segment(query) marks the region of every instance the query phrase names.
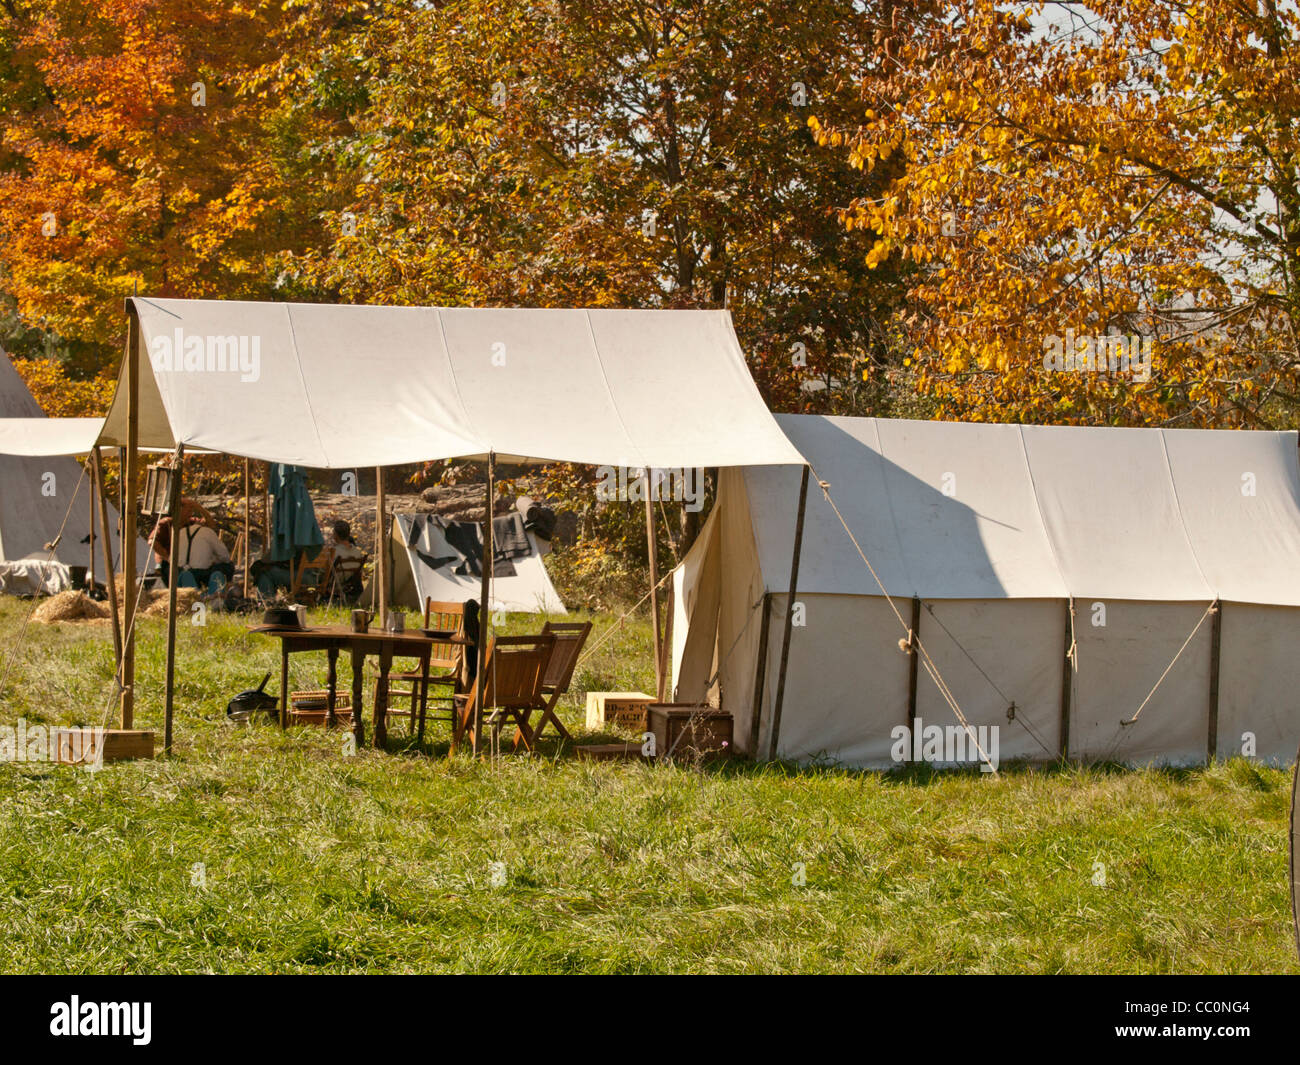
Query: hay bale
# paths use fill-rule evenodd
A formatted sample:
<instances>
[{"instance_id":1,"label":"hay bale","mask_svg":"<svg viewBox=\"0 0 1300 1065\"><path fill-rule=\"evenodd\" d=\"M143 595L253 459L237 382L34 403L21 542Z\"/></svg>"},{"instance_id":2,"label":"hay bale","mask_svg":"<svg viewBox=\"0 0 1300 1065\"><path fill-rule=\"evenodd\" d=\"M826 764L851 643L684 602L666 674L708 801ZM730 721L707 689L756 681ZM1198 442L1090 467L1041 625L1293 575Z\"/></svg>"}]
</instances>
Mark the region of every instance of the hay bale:
<instances>
[{"instance_id":1,"label":"hay bale","mask_svg":"<svg viewBox=\"0 0 1300 1065\"><path fill-rule=\"evenodd\" d=\"M147 606L142 604L142 616L153 618L166 618L168 614L168 594L166 590L162 590L151 595ZM180 617L189 613L193 604L199 597L200 593L199 589L190 587L177 588L177 616Z\"/></svg>"},{"instance_id":2,"label":"hay bale","mask_svg":"<svg viewBox=\"0 0 1300 1065\"><path fill-rule=\"evenodd\" d=\"M101 619L106 619L110 616L107 606L90 599L84 592L70 590L58 593L42 602L31 615L33 621L43 624Z\"/></svg>"}]
</instances>

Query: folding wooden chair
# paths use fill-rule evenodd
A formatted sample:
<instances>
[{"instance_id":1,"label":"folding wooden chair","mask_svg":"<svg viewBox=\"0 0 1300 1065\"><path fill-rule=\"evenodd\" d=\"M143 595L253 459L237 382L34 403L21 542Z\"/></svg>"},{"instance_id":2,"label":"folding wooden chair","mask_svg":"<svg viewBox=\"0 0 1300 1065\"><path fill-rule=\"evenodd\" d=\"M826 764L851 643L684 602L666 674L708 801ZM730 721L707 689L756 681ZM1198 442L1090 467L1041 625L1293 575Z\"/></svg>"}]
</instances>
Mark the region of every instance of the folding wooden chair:
<instances>
[{"instance_id":1,"label":"folding wooden chair","mask_svg":"<svg viewBox=\"0 0 1300 1065\"><path fill-rule=\"evenodd\" d=\"M556 716L555 708L560 698L567 693L582 649L593 627L592 622L574 623L556 623L546 622L542 634L555 636L555 641L544 679L542 691L546 699L545 704L540 708L542 716L534 728L528 721L532 711L524 712L524 719L531 729L531 740L534 744L541 736L548 722L552 723L561 737L567 741L573 738ZM523 729L518 729L515 736L515 749L524 741Z\"/></svg>"},{"instance_id":2,"label":"folding wooden chair","mask_svg":"<svg viewBox=\"0 0 1300 1065\"><path fill-rule=\"evenodd\" d=\"M482 705L484 728L490 729L495 742L499 742L500 730L510 720L518 726L525 748L532 750L532 731L527 722L527 712L544 708L546 700L542 690L555 639L550 633L535 635L494 637L488 645L483 674L479 676L468 694L455 697L458 719L453 741L453 749L468 735L473 738L476 707Z\"/></svg>"},{"instance_id":3,"label":"folding wooden chair","mask_svg":"<svg viewBox=\"0 0 1300 1065\"><path fill-rule=\"evenodd\" d=\"M435 642L431 647L429 686L450 686L450 692L435 699L447 715L436 720L446 720L454 726L456 722L454 698L461 690L465 644L457 641L464 636L465 603L437 601L429 597L424 604L423 628L455 632L456 640ZM410 717L412 731L420 742L423 738L429 692L423 688L423 673L418 669L390 672L387 693L388 716ZM393 696L410 697L410 710L393 707ZM381 679L376 678L375 699L379 699ZM394 688L395 683L410 687Z\"/></svg>"},{"instance_id":4,"label":"folding wooden chair","mask_svg":"<svg viewBox=\"0 0 1300 1065\"><path fill-rule=\"evenodd\" d=\"M367 554L356 557L344 558L335 557L330 570L326 597L329 604L333 605L336 601L345 604L354 602L357 597L347 594L346 585L355 578L355 585L361 585L365 567L370 558Z\"/></svg>"},{"instance_id":5,"label":"folding wooden chair","mask_svg":"<svg viewBox=\"0 0 1300 1065\"><path fill-rule=\"evenodd\" d=\"M295 565L291 590L291 597L296 603L308 599L313 603L318 602L327 589L330 581L333 562L333 547L323 547L312 559L300 558ZM305 578L310 573L317 573L317 579L311 584L306 583Z\"/></svg>"}]
</instances>

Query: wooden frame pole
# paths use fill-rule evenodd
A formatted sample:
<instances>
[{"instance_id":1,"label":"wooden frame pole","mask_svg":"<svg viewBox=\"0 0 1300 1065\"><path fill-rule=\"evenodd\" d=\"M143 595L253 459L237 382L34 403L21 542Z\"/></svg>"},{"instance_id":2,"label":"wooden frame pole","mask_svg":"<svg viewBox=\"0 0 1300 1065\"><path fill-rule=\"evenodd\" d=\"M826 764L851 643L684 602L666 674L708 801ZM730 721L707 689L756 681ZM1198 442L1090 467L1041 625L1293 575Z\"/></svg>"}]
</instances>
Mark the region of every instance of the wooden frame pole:
<instances>
[{"instance_id":1,"label":"wooden frame pole","mask_svg":"<svg viewBox=\"0 0 1300 1065\"><path fill-rule=\"evenodd\" d=\"M251 492L252 480L250 459L244 458L243 465L244 511L243 532L243 568L242 579L243 583L242 594L245 598L251 598L250 585L251 537Z\"/></svg>"},{"instance_id":2,"label":"wooden frame pole","mask_svg":"<svg viewBox=\"0 0 1300 1065\"><path fill-rule=\"evenodd\" d=\"M1220 663L1222 618L1223 612L1222 603L1217 598L1212 608L1211 657L1207 750L1207 762L1212 763L1218 758L1218 735L1220 692Z\"/></svg>"},{"instance_id":3,"label":"wooden frame pole","mask_svg":"<svg viewBox=\"0 0 1300 1065\"><path fill-rule=\"evenodd\" d=\"M378 589L378 618L381 628L387 626L389 605L389 568L388 534L386 516L386 500L382 467L376 467L376 541L375 545L376 559L375 583Z\"/></svg>"},{"instance_id":4,"label":"wooden frame pole","mask_svg":"<svg viewBox=\"0 0 1300 1065\"><path fill-rule=\"evenodd\" d=\"M86 470L89 487L89 533L88 564L86 578L88 591L93 592L95 584L97 523L96 485L91 462L88 460Z\"/></svg>"},{"instance_id":5,"label":"wooden frame pole","mask_svg":"<svg viewBox=\"0 0 1300 1065\"><path fill-rule=\"evenodd\" d=\"M756 761L760 756L762 708L766 682L772 595L766 591L762 598L762 616L752 708L749 741L749 753Z\"/></svg>"},{"instance_id":6,"label":"wooden frame pole","mask_svg":"<svg viewBox=\"0 0 1300 1065\"><path fill-rule=\"evenodd\" d=\"M1069 761L1069 742L1071 719L1072 695L1072 685L1074 665L1071 655L1073 644L1073 624L1074 602L1072 597L1065 600L1065 622L1063 668L1060 708L1060 757L1062 762Z\"/></svg>"},{"instance_id":7,"label":"wooden frame pole","mask_svg":"<svg viewBox=\"0 0 1300 1065\"><path fill-rule=\"evenodd\" d=\"M124 607L126 615L121 670L120 727L125 731L133 728L135 669L135 627L133 613L136 597L136 505L139 468L139 406L140 370L138 358L139 322L134 306L130 304L128 318L127 366L127 434L126 461L122 479L123 511L122 515L123 533L121 552L124 583Z\"/></svg>"},{"instance_id":8,"label":"wooden frame pole","mask_svg":"<svg viewBox=\"0 0 1300 1065\"><path fill-rule=\"evenodd\" d=\"M115 569L111 536L108 531L109 527L106 496L101 456L97 448L92 454L92 464L95 478L98 488L98 496L101 524L104 534L102 538L102 548L105 562L106 584L111 614L111 620L114 649L114 661L120 667L122 655L122 620L119 612Z\"/></svg>"},{"instance_id":9,"label":"wooden frame pole","mask_svg":"<svg viewBox=\"0 0 1300 1065\"><path fill-rule=\"evenodd\" d=\"M810 467L805 464L802 469L797 519L792 554L790 581L785 615L782 648L769 745L769 760L775 760L778 747L780 726L786 685L788 662L791 639L803 534L804 530Z\"/></svg>"},{"instance_id":10,"label":"wooden frame pole","mask_svg":"<svg viewBox=\"0 0 1300 1065\"><path fill-rule=\"evenodd\" d=\"M490 605L492 571L494 563L493 525L495 494L495 452L488 452L482 559L481 592L479 616L479 632L475 688L480 694L473 708L473 728L472 752L476 757L479 752L484 713L483 697L486 691L485 667L492 611Z\"/></svg>"},{"instance_id":11,"label":"wooden frame pole","mask_svg":"<svg viewBox=\"0 0 1300 1065\"><path fill-rule=\"evenodd\" d=\"M907 761L912 761L911 752L916 750L915 739L915 725L917 713L919 686L919 630L921 619L922 601L918 595L912 598L911 629L908 647L909 665L909 681L907 718L908 734L912 743Z\"/></svg>"},{"instance_id":12,"label":"wooden frame pole","mask_svg":"<svg viewBox=\"0 0 1300 1065\"><path fill-rule=\"evenodd\" d=\"M645 516L649 573L651 588L651 608L654 637L654 662L657 698L662 702L664 698L665 680L663 664L661 622L658 588L658 568L656 535L654 515L652 471L648 466L645 471Z\"/></svg>"},{"instance_id":13,"label":"wooden frame pole","mask_svg":"<svg viewBox=\"0 0 1300 1065\"><path fill-rule=\"evenodd\" d=\"M168 566L168 615L167 626L163 749L165 754L171 753L173 731L176 646L178 577L177 556L179 546L180 516L184 462L184 445L177 446L168 502L168 515L170 519Z\"/></svg>"}]
</instances>

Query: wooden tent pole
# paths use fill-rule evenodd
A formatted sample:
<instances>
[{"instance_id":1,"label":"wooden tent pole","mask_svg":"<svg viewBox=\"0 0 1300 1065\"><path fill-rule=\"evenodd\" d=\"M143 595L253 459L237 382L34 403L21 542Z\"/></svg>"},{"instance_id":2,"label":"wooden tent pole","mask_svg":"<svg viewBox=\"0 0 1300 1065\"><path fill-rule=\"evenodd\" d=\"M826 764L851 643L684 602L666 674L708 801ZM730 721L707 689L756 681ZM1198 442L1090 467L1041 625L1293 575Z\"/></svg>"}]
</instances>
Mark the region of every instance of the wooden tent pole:
<instances>
[{"instance_id":1,"label":"wooden tent pole","mask_svg":"<svg viewBox=\"0 0 1300 1065\"><path fill-rule=\"evenodd\" d=\"M668 696L668 685L670 680L671 666L670 658L673 635L673 618L675 610L675 588L674 583L670 581L667 588L666 597L666 608L664 614L664 627L660 660L660 667L662 679L658 697L660 702L664 702Z\"/></svg>"},{"instance_id":2,"label":"wooden tent pole","mask_svg":"<svg viewBox=\"0 0 1300 1065\"><path fill-rule=\"evenodd\" d=\"M86 471L88 475L89 489L89 541L87 578L87 588L93 592L95 583L97 524L97 507L96 498L97 494L92 462L88 460Z\"/></svg>"},{"instance_id":3,"label":"wooden tent pole","mask_svg":"<svg viewBox=\"0 0 1300 1065\"><path fill-rule=\"evenodd\" d=\"M119 561L121 557L119 546L125 542L125 494L126 447L117 448L119 463L118 509Z\"/></svg>"},{"instance_id":4,"label":"wooden tent pole","mask_svg":"<svg viewBox=\"0 0 1300 1065\"><path fill-rule=\"evenodd\" d=\"M907 719L908 735L911 739L907 761L912 761L911 752L917 749L914 738L919 686L919 630L921 619L922 600L918 596L914 596L912 602L910 639L908 645L909 667L909 686Z\"/></svg>"},{"instance_id":5,"label":"wooden tent pole","mask_svg":"<svg viewBox=\"0 0 1300 1065\"><path fill-rule=\"evenodd\" d=\"M1207 764L1212 763L1218 758L1218 732L1220 705L1220 677L1221 637L1223 606L1217 599L1212 608L1211 657L1208 730L1207 745Z\"/></svg>"},{"instance_id":6,"label":"wooden tent pole","mask_svg":"<svg viewBox=\"0 0 1300 1065\"><path fill-rule=\"evenodd\" d=\"M243 532L243 586L242 593L245 598L251 598L250 586L251 526L251 460L245 457L243 464L244 511Z\"/></svg>"},{"instance_id":7,"label":"wooden tent pole","mask_svg":"<svg viewBox=\"0 0 1300 1065\"><path fill-rule=\"evenodd\" d=\"M120 727L126 731L133 727L135 669L135 626L132 615L136 598L136 506L139 459L139 410L140 370L138 358L139 324L135 308L130 306L128 321L127 366L127 440L125 469L123 473L123 537L121 548L126 622L121 669Z\"/></svg>"},{"instance_id":8,"label":"wooden tent pole","mask_svg":"<svg viewBox=\"0 0 1300 1065\"><path fill-rule=\"evenodd\" d=\"M477 665L475 686L480 695L473 708L474 728L472 744L472 752L476 757L479 753L484 711L482 695L486 690L485 670L491 613L490 601L492 573L494 562L493 527L495 484L495 452L488 453L484 527L482 544L481 575L481 592L479 616L479 635L477 651Z\"/></svg>"},{"instance_id":9,"label":"wooden tent pole","mask_svg":"<svg viewBox=\"0 0 1300 1065\"><path fill-rule=\"evenodd\" d=\"M778 749L779 732L785 691L799 568L804 527L810 467L805 464L802 470L797 518L792 555L790 582L785 614L782 647L769 745L769 760L774 760Z\"/></svg>"},{"instance_id":10,"label":"wooden tent pole","mask_svg":"<svg viewBox=\"0 0 1300 1065\"><path fill-rule=\"evenodd\" d=\"M101 455L97 448L92 454L92 463L95 479L98 489L98 502L100 513L100 523L103 530L102 547L105 564L106 580L111 616L115 663L120 668L122 653L122 620L119 612L115 569L111 537L108 532L109 526Z\"/></svg>"},{"instance_id":11,"label":"wooden tent pole","mask_svg":"<svg viewBox=\"0 0 1300 1065\"><path fill-rule=\"evenodd\" d=\"M378 617L381 628L387 625L389 606L388 572L389 570L388 559L386 517L386 501L382 467L376 467L376 567L375 580L378 590Z\"/></svg>"},{"instance_id":12,"label":"wooden tent pole","mask_svg":"<svg viewBox=\"0 0 1300 1065\"><path fill-rule=\"evenodd\" d=\"M1059 721L1061 761L1066 762L1069 758L1069 744L1074 663L1072 656L1074 650L1073 629L1074 598L1066 598L1064 618L1065 624L1062 686L1061 691Z\"/></svg>"},{"instance_id":13,"label":"wooden tent pole","mask_svg":"<svg viewBox=\"0 0 1300 1065\"><path fill-rule=\"evenodd\" d=\"M184 465L184 445L177 446L168 502L168 515L170 519L168 566L168 616L167 627L163 750L165 754L170 754L172 746L174 705L174 689L176 646L178 575L177 561L179 546L180 506Z\"/></svg>"},{"instance_id":14,"label":"wooden tent pole","mask_svg":"<svg viewBox=\"0 0 1300 1065\"><path fill-rule=\"evenodd\" d=\"M768 671L767 665L771 614L772 593L764 592L762 599L762 616L752 708L748 743L750 756L757 760L760 756L760 742L765 683Z\"/></svg>"},{"instance_id":15,"label":"wooden tent pole","mask_svg":"<svg viewBox=\"0 0 1300 1065\"><path fill-rule=\"evenodd\" d=\"M654 662L657 698L662 702L665 694L665 681L662 656L662 640L658 580L657 548L652 491L652 470L647 466L645 473L645 515L649 572L651 588L651 607L654 638Z\"/></svg>"}]
</instances>

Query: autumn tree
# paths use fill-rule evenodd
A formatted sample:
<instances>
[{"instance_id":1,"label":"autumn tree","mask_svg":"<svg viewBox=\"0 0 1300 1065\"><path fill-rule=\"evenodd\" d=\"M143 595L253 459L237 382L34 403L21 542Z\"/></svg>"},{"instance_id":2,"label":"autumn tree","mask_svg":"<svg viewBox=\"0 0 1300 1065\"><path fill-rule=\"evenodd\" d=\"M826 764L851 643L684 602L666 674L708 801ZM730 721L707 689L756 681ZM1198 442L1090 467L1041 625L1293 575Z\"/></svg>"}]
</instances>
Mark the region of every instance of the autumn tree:
<instances>
[{"instance_id":1,"label":"autumn tree","mask_svg":"<svg viewBox=\"0 0 1300 1065\"><path fill-rule=\"evenodd\" d=\"M902 7L882 43L892 60L889 78L863 80L863 106L852 124L817 113L813 123L823 144L845 143L849 161L869 176L883 165L897 168L883 192L868 182L845 219L848 229L877 234L868 261L877 269L902 260L912 268L906 336L918 386L952 417L1116 423L1267 426L1294 422L1296 402L1300 163L1299 17L1293 4L1108 0L1082 5L1005 5L982 0L950 4L944 24L925 26ZM1050 365L1054 346L1070 341L1080 368L1092 339L1116 335L1150 340L1155 362L1148 381L1138 373L1061 372Z\"/></svg>"}]
</instances>

